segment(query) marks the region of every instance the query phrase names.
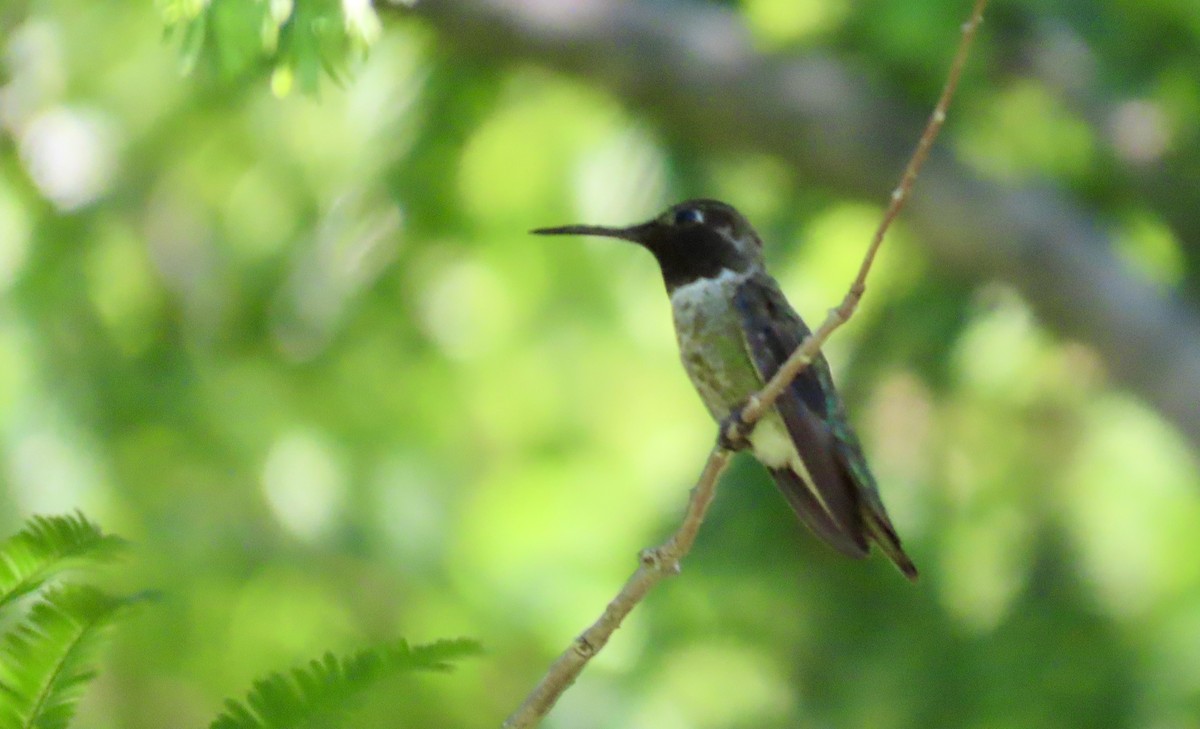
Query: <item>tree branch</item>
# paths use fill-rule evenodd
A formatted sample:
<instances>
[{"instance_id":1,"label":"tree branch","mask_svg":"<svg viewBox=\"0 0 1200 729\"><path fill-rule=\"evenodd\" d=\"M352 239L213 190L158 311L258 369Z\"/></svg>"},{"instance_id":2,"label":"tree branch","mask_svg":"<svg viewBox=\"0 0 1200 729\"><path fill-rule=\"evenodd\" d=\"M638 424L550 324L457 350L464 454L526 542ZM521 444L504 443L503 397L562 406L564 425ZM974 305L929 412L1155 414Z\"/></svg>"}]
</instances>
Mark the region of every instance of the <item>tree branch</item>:
<instances>
[{"instance_id":1,"label":"tree branch","mask_svg":"<svg viewBox=\"0 0 1200 729\"><path fill-rule=\"evenodd\" d=\"M635 107L711 149L754 149L775 155L799 173L844 194L872 199L893 183L887 171L901 166L920 125L920 114L875 88L838 61L816 55L783 60L755 53L746 32L731 13L717 7L678 3L627 3L616 0L428 0L414 10L434 25L445 43L490 58L530 60L599 83ZM1009 187L982 180L944 149L934 153L922 175L921 193L910 201L906 220L939 264L978 280L1002 279L1017 288L1046 324L1064 336L1085 341L1101 355L1115 380L1143 398L1200 447L1200 314L1132 274L1112 252L1112 238L1094 219L1098 213L1044 185Z\"/></svg>"},{"instance_id":2,"label":"tree branch","mask_svg":"<svg viewBox=\"0 0 1200 729\"><path fill-rule=\"evenodd\" d=\"M720 432L700 477L692 491L683 521L675 533L659 547L642 551L640 566L599 618L563 652L517 710L504 722L503 729L528 729L537 725L576 679L586 665L605 645L624 619L656 584L680 571L680 562L690 551L709 507L713 501L719 477L727 465L732 452L721 445L724 441ZM867 249L857 274L841 304L830 311L822 325L802 342L761 390L750 398L737 417L748 430L766 413L801 371L811 363L828 337L852 316L865 290L866 279L887 231L902 210L915 181L943 124L988 0L975 0L970 19L962 26L962 36L942 92ZM740 438L741 431L728 434Z\"/></svg>"},{"instance_id":3,"label":"tree branch","mask_svg":"<svg viewBox=\"0 0 1200 729\"><path fill-rule=\"evenodd\" d=\"M608 604L600 618L572 642L571 646L562 653L516 711L503 724L504 729L525 729L536 726L577 678L591 658L603 648L624 619L652 588L664 579L679 572L681 559L690 551L708 508L714 498L718 479L728 463L732 452L715 445L709 455L705 467L692 492L681 527L665 542L656 548L644 550L639 557L640 565L615 598Z\"/></svg>"}]
</instances>

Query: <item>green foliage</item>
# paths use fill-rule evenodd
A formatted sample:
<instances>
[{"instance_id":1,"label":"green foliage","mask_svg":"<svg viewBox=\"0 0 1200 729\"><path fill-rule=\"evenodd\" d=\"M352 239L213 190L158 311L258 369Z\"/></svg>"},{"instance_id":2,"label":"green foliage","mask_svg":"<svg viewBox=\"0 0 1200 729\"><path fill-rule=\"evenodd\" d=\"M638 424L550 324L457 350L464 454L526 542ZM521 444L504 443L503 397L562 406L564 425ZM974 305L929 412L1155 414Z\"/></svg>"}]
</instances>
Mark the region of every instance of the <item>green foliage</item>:
<instances>
[{"instance_id":1,"label":"green foliage","mask_svg":"<svg viewBox=\"0 0 1200 729\"><path fill-rule=\"evenodd\" d=\"M80 513L67 516L34 516L26 524L25 528L0 545L0 610L19 597L38 589L57 573L70 567L107 561L121 552L126 545L121 538L103 533L99 527Z\"/></svg>"},{"instance_id":2,"label":"green foliage","mask_svg":"<svg viewBox=\"0 0 1200 729\"><path fill-rule=\"evenodd\" d=\"M0 729L64 729L70 722L83 689L96 674L92 664L109 628L127 606L147 598L146 594L117 599L92 586L68 584L48 588L0 640ZM213 729L277 729L328 725L339 720L367 690L386 679L410 671L451 671L454 661L481 653L479 644L466 638L413 646L402 640L340 658L331 653L287 674L274 673L256 682L244 702L228 699L225 712L212 723ZM79 513L70 516L32 517L18 534L0 545L0 608L13 612L16 598L42 588L53 576L72 566L95 566L125 548L126 542L106 533Z\"/></svg>"},{"instance_id":3,"label":"green foliage","mask_svg":"<svg viewBox=\"0 0 1200 729\"><path fill-rule=\"evenodd\" d=\"M312 660L307 667L294 669L289 675L275 673L255 682L244 703L232 700L226 701L226 711L211 725L211 729L290 729L331 726L350 709L367 689L392 676L411 671L450 671L454 661L480 653L480 646L475 641L458 639L411 647L404 641L378 648L368 649L341 659L328 652L319 660Z\"/></svg>"},{"instance_id":4,"label":"green foliage","mask_svg":"<svg viewBox=\"0 0 1200 729\"><path fill-rule=\"evenodd\" d=\"M364 54L380 33L379 20L371 3L346 4L333 0L272 0L260 2L241 0L159 0L159 9L168 33L179 41L184 71L201 68L226 80L240 78L264 67L272 70L272 88L279 95L285 95L296 82L304 92L316 92L322 71L337 81L343 79L350 63Z\"/></svg>"},{"instance_id":5,"label":"green foliage","mask_svg":"<svg viewBox=\"0 0 1200 729\"><path fill-rule=\"evenodd\" d=\"M42 589L53 577L70 568L92 568L114 557L126 547L124 540L105 533L80 513L68 516L30 517L23 529L0 545L0 617L15 621L0 643L0 729L59 729L68 725L83 687L93 676L92 662L108 628L124 606L140 598L115 598L91 586L64 584L48 588L22 617L8 615L16 610L15 599Z\"/></svg>"},{"instance_id":6,"label":"green foliage","mask_svg":"<svg viewBox=\"0 0 1200 729\"><path fill-rule=\"evenodd\" d=\"M92 664L109 626L131 600L114 598L94 588L85 586L64 586L50 590L35 603L26 617L6 635L0 647L0 726L4 729L61 729L67 726L75 711L75 705L84 687L95 675Z\"/></svg>"}]
</instances>

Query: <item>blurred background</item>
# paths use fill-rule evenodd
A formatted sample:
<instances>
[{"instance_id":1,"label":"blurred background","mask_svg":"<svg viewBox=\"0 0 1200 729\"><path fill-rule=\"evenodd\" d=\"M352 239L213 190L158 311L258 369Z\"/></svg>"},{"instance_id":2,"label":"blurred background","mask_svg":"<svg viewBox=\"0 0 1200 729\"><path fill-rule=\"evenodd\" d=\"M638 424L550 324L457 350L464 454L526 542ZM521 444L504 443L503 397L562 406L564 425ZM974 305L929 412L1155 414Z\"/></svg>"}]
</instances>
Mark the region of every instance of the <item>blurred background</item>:
<instances>
[{"instance_id":1,"label":"blurred background","mask_svg":"<svg viewBox=\"0 0 1200 729\"><path fill-rule=\"evenodd\" d=\"M74 725L85 729L202 726L262 673L391 638L476 637L489 651L452 674L407 678L367 701L355 726L495 727L636 567L635 554L674 528L715 431L679 366L663 286L648 254L610 241L529 237L529 228L573 222L631 224L684 197L721 197L747 213L765 239L770 267L810 323L840 300L943 79L968 7L960 1L744 0L740 2L423 2L410 9L324 1L164 3L7 0L0 13L0 525L8 535L28 516L80 510L135 543L135 557L110 569L110 583L165 595L120 626ZM1200 727L1200 15L1183 0L1008 1L992 7L927 179L881 253L859 315L826 348L896 524L923 575L914 587L881 558L847 562L805 533L755 462L737 459L682 574L649 596L544 725L561 728L931 727ZM305 13L345 18L332 32L350 39L331 80L300 44Z\"/></svg>"}]
</instances>

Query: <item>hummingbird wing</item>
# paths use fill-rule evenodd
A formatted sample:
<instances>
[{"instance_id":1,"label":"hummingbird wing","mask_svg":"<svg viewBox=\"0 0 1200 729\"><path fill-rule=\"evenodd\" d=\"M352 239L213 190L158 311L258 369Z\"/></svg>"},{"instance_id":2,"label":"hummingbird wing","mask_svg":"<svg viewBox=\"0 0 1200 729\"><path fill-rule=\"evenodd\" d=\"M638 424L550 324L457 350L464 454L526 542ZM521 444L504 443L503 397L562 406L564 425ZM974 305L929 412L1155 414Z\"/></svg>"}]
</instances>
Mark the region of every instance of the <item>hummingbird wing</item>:
<instances>
[{"instance_id":1,"label":"hummingbird wing","mask_svg":"<svg viewBox=\"0 0 1200 729\"><path fill-rule=\"evenodd\" d=\"M909 578L915 577L917 570L904 552L882 504L859 443L842 410L826 360L820 353L795 379L774 406L782 418L804 467L804 474L791 467L770 469L777 485L802 521L833 547L850 556L861 557L867 554L868 540L875 541ZM773 280L765 274L753 276L739 287L734 298L748 352L764 382L771 378L810 332Z\"/></svg>"},{"instance_id":2,"label":"hummingbird wing","mask_svg":"<svg viewBox=\"0 0 1200 729\"><path fill-rule=\"evenodd\" d=\"M853 483L834 455L834 436L824 418L828 411L827 396L810 366L801 373L775 404L803 466L801 474L791 467L771 469L776 483L800 518L831 545L849 555L859 557L866 555L867 544ZM774 281L764 276L754 276L738 288L734 298L748 351L763 382L771 378L809 331L787 303Z\"/></svg>"}]
</instances>

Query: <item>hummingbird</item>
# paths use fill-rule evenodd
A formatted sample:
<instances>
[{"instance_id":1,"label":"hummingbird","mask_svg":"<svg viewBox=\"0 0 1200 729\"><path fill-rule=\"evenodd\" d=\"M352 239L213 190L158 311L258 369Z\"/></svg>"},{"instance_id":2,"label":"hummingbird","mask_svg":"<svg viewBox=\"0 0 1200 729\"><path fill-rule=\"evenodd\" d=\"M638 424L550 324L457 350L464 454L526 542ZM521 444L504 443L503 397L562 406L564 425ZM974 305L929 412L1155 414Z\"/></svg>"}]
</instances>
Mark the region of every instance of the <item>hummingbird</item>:
<instances>
[{"instance_id":1,"label":"hummingbird","mask_svg":"<svg viewBox=\"0 0 1200 729\"><path fill-rule=\"evenodd\" d=\"M811 332L786 299L777 281L765 270L762 240L748 221L732 206L716 200L698 199L677 203L649 221L626 227L575 225L535 229L534 235L597 235L632 242L648 250L658 262L671 305L682 365L711 415L720 425L725 447L746 447L768 469L783 496L803 523L835 550L853 558L864 558L874 542L908 578L915 581L918 574L887 514L860 443L835 388L828 363L819 353L768 411L737 442L728 438L726 425L743 426L738 415L750 396L758 392Z\"/></svg>"}]
</instances>

